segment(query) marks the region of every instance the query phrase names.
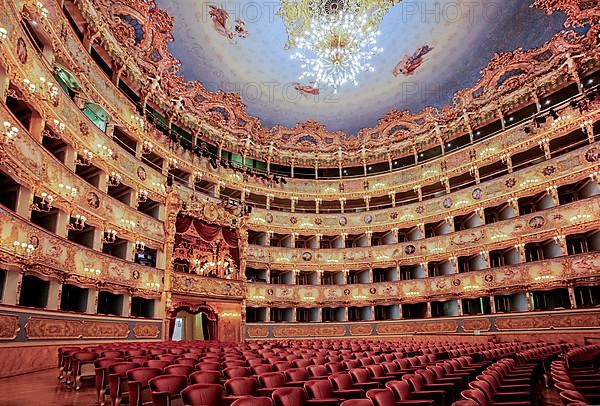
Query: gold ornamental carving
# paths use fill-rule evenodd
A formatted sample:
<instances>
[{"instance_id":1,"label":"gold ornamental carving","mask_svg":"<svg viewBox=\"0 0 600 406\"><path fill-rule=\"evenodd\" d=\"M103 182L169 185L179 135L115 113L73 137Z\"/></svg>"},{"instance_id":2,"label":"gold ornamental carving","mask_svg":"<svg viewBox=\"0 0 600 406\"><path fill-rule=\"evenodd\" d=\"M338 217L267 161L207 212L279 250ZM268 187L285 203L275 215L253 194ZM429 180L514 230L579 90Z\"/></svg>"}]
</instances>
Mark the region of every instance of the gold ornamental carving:
<instances>
[{"instance_id":1,"label":"gold ornamental carving","mask_svg":"<svg viewBox=\"0 0 600 406\"><path fill-rule=\"evenodd\" d=\"M0 314L0 340L15 340L20 330L19 317L14 315Z\"/></svg>"}]
</instances>

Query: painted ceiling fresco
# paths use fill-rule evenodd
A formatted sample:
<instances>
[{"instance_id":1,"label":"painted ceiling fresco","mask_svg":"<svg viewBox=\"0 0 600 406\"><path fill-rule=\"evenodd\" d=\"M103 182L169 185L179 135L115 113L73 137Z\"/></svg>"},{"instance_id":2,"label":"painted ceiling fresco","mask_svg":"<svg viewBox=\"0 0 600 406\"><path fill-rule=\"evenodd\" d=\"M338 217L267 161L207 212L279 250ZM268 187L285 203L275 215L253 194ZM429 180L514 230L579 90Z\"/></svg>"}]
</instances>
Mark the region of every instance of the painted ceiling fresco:
<instances>
[{"instance_id":1,"label":"painted ceiling fresco","mask_svg":"<svg viewBox=\"0 0 600 406\"><path fill-rule=\"evenodd\" d=\"M239 92L249 114L257 116L266 128L279 124L292 127L297 123L313 119L324 124L329 131L342 130L348 134L354 134L361 128L374 126L379 118L392 109L418 112L427 106L440 107L451 102L454 92L473 85L480 76L480 70L486 66L495 53L540 47L562 28L566 17L559 12L549 16L542 10L531 7L530 0L420 0L407 0L393 5L381 21L378 45L384 50L371 60L375 71L359 73L357 86L346 84L335 94L331 88L316 89L311 82L298 82L302 69L298 61L290 58L295 49L286 47L288 38L283 20L277 13L280 6L277 1L227 1L216 3L197 0L156 0L157 5L174 17L174 40L170 45L171 52L182 62L182 74L188 80L199 80L209 91Z\"/></svg>"}]
</instances>

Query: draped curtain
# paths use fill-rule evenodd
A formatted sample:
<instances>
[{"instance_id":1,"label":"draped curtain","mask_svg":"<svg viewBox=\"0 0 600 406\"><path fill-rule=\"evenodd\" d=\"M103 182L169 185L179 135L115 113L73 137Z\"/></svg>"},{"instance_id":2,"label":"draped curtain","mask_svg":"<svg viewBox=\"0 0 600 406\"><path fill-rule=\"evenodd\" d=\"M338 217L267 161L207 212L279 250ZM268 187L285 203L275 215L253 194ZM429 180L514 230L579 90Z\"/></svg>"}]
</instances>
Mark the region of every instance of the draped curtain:
<instances>
[{"instance_id":1,"label":"draped curtain","mask_svg":"<svg viewBox=\"0 0 600 406\"><path fill-rule=\"evenodd\" d=\"M168 340L172 339L175 327L176 316L179 311L185 311L191 314L197 315L196 314L202 313L207 317L203 317L203 329L206 333L206 340L217 340L218 330L217 331L218 317L211 309L204 307L199 307L198 309L194 309L189 306L183 305L171 311L168 316L169 322L169 335Z\"/></svg>"},{"instance_id":2,"label":"draped curtain","mask_svg":"<svg viewBox=\"0 0 600 406\"><path fill-rule=\"evenodd\" d=\"M201 239L209 243L222 236L224 242L228 245L230 254L238 267L239 263L239 239L237 230L227 227L217 225L209 224L201 220L190 217L185 217L181 216L177 218L176 224L175 247L178 247L184 239L184 235L192 226Z\"/></svg>"}]
</instances>

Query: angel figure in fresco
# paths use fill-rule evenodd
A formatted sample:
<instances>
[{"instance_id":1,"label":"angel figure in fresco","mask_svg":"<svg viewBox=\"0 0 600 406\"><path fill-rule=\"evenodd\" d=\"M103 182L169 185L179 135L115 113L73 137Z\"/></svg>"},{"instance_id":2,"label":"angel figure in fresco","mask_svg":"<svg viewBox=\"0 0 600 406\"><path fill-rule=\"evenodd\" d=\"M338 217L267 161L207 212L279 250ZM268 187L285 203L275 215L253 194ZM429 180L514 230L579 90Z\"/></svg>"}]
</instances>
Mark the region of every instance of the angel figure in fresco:
<instances>
[{"instance_id":1,"label":"angel figure in fresco","mask_svg":"<svg viewBox=\"0 0 600 406\"><path fill-rule=\"evenodd\" d=\"M184 107L184 102L182 97L180 96L172 99L171 100L171 106L176 113L179 113L183 111Z\"/></svg>"},{"instance_id":2,"label":"angel figure in fresco","mask_svg":"<svg viewBox=\"0 0 600 406\"><path fill-rule=\"evenodd\" d=\"M309 85L304 85L300 83L295 83L294 85L294 89L298 91L300 93L305 96L312 95L316 96L320 94L320 90L317 88L313 86ZM310 83L314 85L314 81Z\"/></svg>"},{"instance_id":3,"label":"angel figure in fresco","mask_svg":"<svg viewBox=\"0 0 600 406\"><path fill-rule=\"evenodd\" d=\"M209 14L212 20L215 31L229 40L233 40L236 36L240 38L246 38L249 34L245 27L245 22L239 18L234 21L233 29L229 29L229 13L224 9L213 5L209 5Z\"/></svg>"},{"instance_id":4,"label":"angel figure in fresco","mask_svg":"<svg viewBox=\"0 0 600 406\"><path fill-rule=\"evenodd\" d=\"M161 83L161 77L160 75L156 77L150 76L147 77L149 82L150 92L152 94L154 94L158 92L161 86L160 81Z\"/></svg>"},{"instance_id":5,"label":"angel figure in fresco","mask_svg":"<svg viewBox=\"0 0 600 406\"><path fill-rule=\"evenodd\" d=\"M423 64L424 60L424 56L431 52L434 48L426 44L417 49L412 55L406 54L400 62L396 65L392 71L393 76L397 77L401 74L407 76L411 75Z\"/></svg>"}]
</instances>

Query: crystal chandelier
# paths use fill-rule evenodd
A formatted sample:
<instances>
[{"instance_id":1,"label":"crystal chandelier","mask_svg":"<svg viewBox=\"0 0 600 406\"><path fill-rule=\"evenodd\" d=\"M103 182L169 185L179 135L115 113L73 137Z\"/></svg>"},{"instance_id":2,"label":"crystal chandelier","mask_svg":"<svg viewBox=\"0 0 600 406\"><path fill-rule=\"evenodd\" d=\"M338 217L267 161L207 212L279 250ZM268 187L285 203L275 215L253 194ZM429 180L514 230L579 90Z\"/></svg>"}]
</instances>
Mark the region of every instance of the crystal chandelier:
<instances>
[{"instance_id":1,"label":"crystal chandelier","mask_svg":"<svg viewBox=\"0 0 600 406\"><path fill-rule=\"evenodd\" d=\"M299 50L291 57L300 61L303 72L300 77L300 81L309 80L314 82L314 87L331 87L336 93L340 87L349 82L358 85L357 77L360 73L375 70L369 61L383 50L377 47L377 39L380 33L377 26L370 25L365 15L359 16L352 14L339 13L332 15L318 17L311 25L312 30L297 39L296 46Z\"/></svg>"},{"instance_id":2,"label":"crystal chandelier","mask_svg":"<svg viewBox=\"0 0 600 406\"><path fill-rule=\"evenodd\" d=\"M281 0L281 7L278 13L283 20L288 36L287 48L296 48L291 57L301 63L302 73L299 78L302 81L310 81L315 88L332 87L335 93L346 83L358 84L358 75L364 72L375 71L371 63L372 58L383 51L376 43L380 34L378 26L391 7L401 0L382 1L378 0Z\"/></svg>"}]
</instances>

